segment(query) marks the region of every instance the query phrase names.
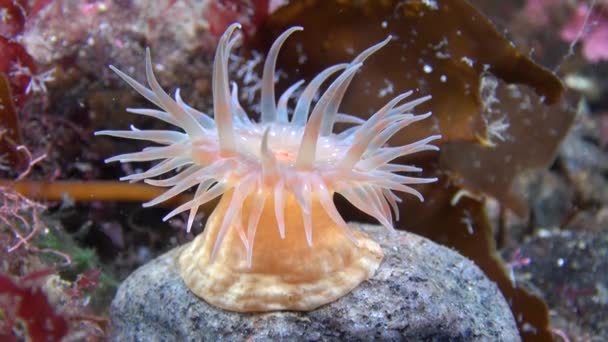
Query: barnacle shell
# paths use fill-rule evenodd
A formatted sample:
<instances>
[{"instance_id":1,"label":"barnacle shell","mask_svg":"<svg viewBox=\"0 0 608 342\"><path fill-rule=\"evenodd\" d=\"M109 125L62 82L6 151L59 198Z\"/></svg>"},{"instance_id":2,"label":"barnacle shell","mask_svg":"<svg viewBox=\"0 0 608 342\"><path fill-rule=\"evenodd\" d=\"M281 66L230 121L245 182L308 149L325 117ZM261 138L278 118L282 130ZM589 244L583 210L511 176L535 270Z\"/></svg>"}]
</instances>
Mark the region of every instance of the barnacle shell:
<instances>
[{"instance_id":1,"label":"barnacle shell","mask_svg":"<svg viewBox=\"0 0 608 342\"><path fill-rule=\"evenodd\" d=\"M351 241L325 212L317 200L313 200L315 242L312 246L308 246L302 219L301 209L293 196L286 197L285 220L287 229L284 240L280 237L274 215L273 199L268 199L258 224L251 268L247 264L246 251L236 229L231 229L225 238L215 260L211 260L211 252L230 200L230 194L226 194L208 220L204 232L185 248L179 259L180 271L187 286L198 296L215 306L234 311L311 310L341 297L372 276L383 258L383 252L378 244L359 231L352 230L359 243L358 247ZM252 208L252 200L246 200L242 208L242 214L247 218Z\"/></svg>"}]
</instances>

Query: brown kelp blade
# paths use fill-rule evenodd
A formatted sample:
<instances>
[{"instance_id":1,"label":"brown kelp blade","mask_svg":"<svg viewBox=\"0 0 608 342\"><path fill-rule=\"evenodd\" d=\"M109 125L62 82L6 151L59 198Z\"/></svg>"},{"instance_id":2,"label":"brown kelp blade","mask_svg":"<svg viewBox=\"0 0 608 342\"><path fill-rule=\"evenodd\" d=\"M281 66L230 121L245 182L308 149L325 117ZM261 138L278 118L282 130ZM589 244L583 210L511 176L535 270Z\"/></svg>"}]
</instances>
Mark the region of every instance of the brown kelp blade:
<instances>
[{"instance_id":1,"label":"brown kelp blade","mask_svg":"<svg viewBox=\"0 0 608 342\"><path fill-rule=\"evenodd\" d=\"M406 199L400 207L403 220L397 225L458 249L463 254L473 259L498 284L511 305L524 339L550 340L547 309L539 299L513 287L496 252L491 230L481 203L466 198L453 205L450 201L459 190L464 189L477 195L496 197L505 206L523 215L527 209L521 200L510 192L511 182L518 174L527 170L547 166L553 159L556 150L572 122L573 114L562 101L563 86L556 76L520 53L489 21L466 1L456 0L432 1L381 1L303 0L293 1L273 14L257 36L263 47L267 45L283 30L294 25L301 25L306 29L290 38L280 56L278 65L287 75L284 84L311 77L328 66L349 60L366 47L391 35L393 39L385 48L369 58L349 88L340 111L365 118L396 94L413 88L421 95L433 95L432 100L417 108L420 112L433 111L433 118L404 130L393 138L391 144L404 144L439 132L443 136L440 154L427 153L402 162L421 164L432 174L443 178L443 182L419 187L427 199L423 204ZM344 204L345 217L352 219L361 218L361 214ZM541 123L544 131L529 135L530 127ZM523 329L524 325L532 326L534 331ZM517 92L523 101L518 103Z\"/></svg>"}]
</instances>

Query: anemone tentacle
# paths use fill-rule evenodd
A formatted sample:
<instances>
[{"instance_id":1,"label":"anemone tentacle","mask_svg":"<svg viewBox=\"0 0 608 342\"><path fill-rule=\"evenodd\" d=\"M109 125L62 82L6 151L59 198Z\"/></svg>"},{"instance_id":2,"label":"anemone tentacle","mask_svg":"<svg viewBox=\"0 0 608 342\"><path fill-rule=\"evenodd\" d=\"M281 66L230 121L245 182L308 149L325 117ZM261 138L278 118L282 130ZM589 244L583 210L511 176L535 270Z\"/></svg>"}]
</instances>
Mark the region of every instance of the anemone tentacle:
<instances>
[{"instance_id":1,"label":"anemone tentacle","mask_svg":"<svg viewBox=\"0 0 608 342\"><path fill-rule=\"evenodd\" d=\"M402 175L422 171L418 167L393 163L396 158L419 152L439 149L431 143L440 139L441 135L434 135L410 144L394 147L385 147L389 139L406 126L429 117L431 113L417 114L411 112L419 105L430 100L430 95L406 101L413 91L403 93L390 100L366 121L351 114L339 112L340 104L350 83L367 59L391 41L391 36L364 51L350 62L330 66L313 78L295 100L294 108L289 107L289 100L305 82L300 80L287 88L276 102L274 85L277 56L284 41L302 27L293 27L282 34L271 47L264 65L261 92L261 122L252 121L238 101L238 86L228 80L228 58L232 50L240 41L239 24L231 24L220 39L215 57L212 82L213 100L213 116L189 107L181 97L178 89L172 98L163 90L154 76L150 54L146 49L146 87L113 66L112 70L159 109L129 108L128 112L155 118L180 128L184 132L157 130L141 130L132 126L130 130L104 130L95 134L129 139L146 140L161 145L109 158L106 162L132 162L161 161L145 171L122 177L125 181L143 181L154 186L169 187L164 193L143 205L154 206L194 187L194 198L176 208L166 216L165 220L188 210L187 230L191 229L199 207L228 192L232 196L214 245L212 255L216 254L229 229L235 229L247 251L247 261L250 266L259 216L265 206L273 205L279 236L285 239L285 202L291 197L300 205L307 244L312 245L315 239L312 209L317 204L353 242L357 240L338 212L331 197L338 192L360 210L370 215L387 228L393 228L393 219L399 219L398 204L401 200L394 192L403 192L423 200L422 194L409 185L429 183L437 179ZM240 207L249 198L255 203L248 217L242 217ZM334 74L340 72L315 103L313 99L323 84ZM336 121L353 125L342 132L334 132Z\"/></svg>"}]
</instances>

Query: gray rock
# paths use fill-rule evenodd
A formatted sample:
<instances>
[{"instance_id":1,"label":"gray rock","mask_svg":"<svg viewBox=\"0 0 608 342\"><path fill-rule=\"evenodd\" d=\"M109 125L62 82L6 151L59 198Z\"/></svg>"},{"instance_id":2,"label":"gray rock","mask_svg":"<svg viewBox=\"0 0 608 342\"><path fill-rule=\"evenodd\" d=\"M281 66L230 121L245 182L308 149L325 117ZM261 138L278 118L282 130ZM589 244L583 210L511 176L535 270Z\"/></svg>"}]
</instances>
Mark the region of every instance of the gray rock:
<instances>
[{"instance_id":1,"label":"gray rock","mask_svg":"<svg viewBox=\"0 0 608 342\"><path fill-rule=\"evenodd\" d=\"M517 285L543 298L551 309L552 327L559 329L569 336L571 340L599 342L608 340L608 271L608 236L603 232L593 233L582 231L552 229L552 230L543 229L518 247L520 254L532 261L525 267L514 268Z\"/></svg>"},{"instance_id":2,"label":"gray rock","mask_svg":"<svg viewBox=\"0 0 608 342\"><path fill-rule=\"evenodd\" d=\"M281 312L258 314L242 314L225 311L209 305L195 296L186 288L179 275L175 260L181 248L176 248L138 269L121 284L111 308L111 339L115 341L165 341L272 340L329 340L352 341L387 340L462 341L519 341L519 335L509 307L495 284L486 278L482 271L469 260L453 251L414 234L398 231L393 234L378 226L353 224L367 233L384 248L385 258L373 278L337 301L310 312Z\"/></svg>"},{"instance_id":3,"label":"gray rock","mask_svg":"<svg viewBox=\"0 0 608 342\"><path fill-rule=\"evenodd\" d=\"M530 225L540 227L549 227L558 226L564 222L571 213L574 200L574 191L566 178L556 171L542 169L540 170L533 170L520 174L514 183L513 187L515 192L523 196L526 200L531 213L532 224L526 222L522 235L529 235L528 226Z\"/></svg>"}]
</instances>

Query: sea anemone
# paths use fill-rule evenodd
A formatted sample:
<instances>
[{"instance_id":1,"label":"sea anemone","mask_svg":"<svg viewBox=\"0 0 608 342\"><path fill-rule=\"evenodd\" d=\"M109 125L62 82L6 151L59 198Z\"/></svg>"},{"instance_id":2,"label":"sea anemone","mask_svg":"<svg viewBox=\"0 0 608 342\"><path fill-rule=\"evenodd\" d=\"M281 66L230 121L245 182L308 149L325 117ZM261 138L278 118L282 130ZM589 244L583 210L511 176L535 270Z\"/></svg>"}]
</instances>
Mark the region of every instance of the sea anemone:
<instances>
[{"instance_id":1,"label":"sea anemone","mask_svg":"<svg viewBox=\"0 0 608 342\"><path fill-rule=\"evenodd\" d=\"M349 84L366 59L389 42L390 37L362 52L350 62L331 66L313 78L298 96L294 109L289 107L289 100L305 82L301 80L289 87L276 102L274 88L276 60L283 42L300 27L290 28L277 38L268 52L261 81L261 122L253 122L239 103L237 83L228 84L228 58L241 36L235 33L240 24L231 24L221 38L215 55L212 84L214 117L187 106L176 89L174 99L164 92L153 74L150 52L146 49L146 75L149 89L111 65L113 70L137 91L161 109L128 108L128 112L153 117L178 127L182 131L156 130L140 130L132 126L130 131L105 130L95 134L150 141L161 145L109 158L106 162L134 162L161 161L148 170L121 178L130 181L144 181L150 185L171 188L143 206L154 206L196 186L194 198L167 214L165 220L188 210L187 230L191 229L199 207L219 196L224 195L207 221L204 232L182 250L179 260L180 272L186 284L196 295L217 306L234 311L310 310L339 298L373 275L383 256L381 248L364 234L349 227L338 212L333 202L334 193L340 194L359 209L375 218L388 229L393 229L393 212L398 220L397 203L401 200L393 191L409 193L423 200L422 195L408 184L433 183L437 178L410 177L400 173L421 172L420 168L390 162L396 158L421 151L439 149L429 143L441 137L437 135L400 147L387 147L386 143L396 133L410 124L429 117L431 113L413 115L411 109L431 98L427 96L404 102L413 92L409 91L395 97L366 121L338 111L341 101ZM326 80L339 71L339 74L313 105L315 95ZM339 122L353 125L340 132L334 132L334 124ZM152 179L171 172L176 173L168 178Z\"/></svg>"}]
</instances>

